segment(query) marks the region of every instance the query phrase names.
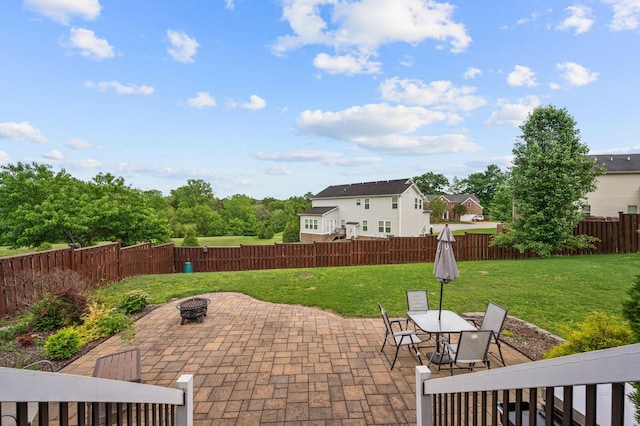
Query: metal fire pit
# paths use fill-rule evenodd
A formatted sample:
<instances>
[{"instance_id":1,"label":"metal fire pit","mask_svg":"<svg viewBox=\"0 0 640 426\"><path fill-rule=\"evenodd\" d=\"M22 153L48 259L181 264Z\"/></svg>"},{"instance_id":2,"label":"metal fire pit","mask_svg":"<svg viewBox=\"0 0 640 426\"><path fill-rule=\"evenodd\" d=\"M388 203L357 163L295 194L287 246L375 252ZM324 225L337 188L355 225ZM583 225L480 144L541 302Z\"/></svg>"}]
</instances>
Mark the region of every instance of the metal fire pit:
<instances>
[{"instance_id":1,"label":"metal fire pit","mask_svg":"<svg viewBox=\"0 0 640 426\"><path fill-rule=\"evenodd\" d=\"M206 298L198 297L194 297L178 303L177 307L180 311L181 319L181 326L188 320L197 320L199 324L203 322L203 317L206 316L208 304L210 303L210 299Z\"/></svg>"}]
</instances>

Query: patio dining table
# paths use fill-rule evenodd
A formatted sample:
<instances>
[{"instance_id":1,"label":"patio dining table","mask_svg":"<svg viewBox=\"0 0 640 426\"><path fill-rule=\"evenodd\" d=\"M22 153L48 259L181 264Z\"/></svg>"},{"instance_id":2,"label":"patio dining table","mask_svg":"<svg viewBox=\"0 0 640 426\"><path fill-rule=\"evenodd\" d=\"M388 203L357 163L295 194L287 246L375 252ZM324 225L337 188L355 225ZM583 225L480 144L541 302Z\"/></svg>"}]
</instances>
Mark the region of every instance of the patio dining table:
<instances>
[{"instance_id":1,"label":"patio dining table","mask_svg":"<svg viewBox=\"0 0 640 426\"><path fill-rule=\"evenodd\" d=\"M436 336L436 341L435 352L426 357L437 364L450 362L446 357L443 359L440 349L440 334L454 334L469 330L476 330L476 327L454 312L447 310L430 310L426 312L407 312L408 318L419 328L426 333L433 334Z\"/></svg>"}]
</instances>

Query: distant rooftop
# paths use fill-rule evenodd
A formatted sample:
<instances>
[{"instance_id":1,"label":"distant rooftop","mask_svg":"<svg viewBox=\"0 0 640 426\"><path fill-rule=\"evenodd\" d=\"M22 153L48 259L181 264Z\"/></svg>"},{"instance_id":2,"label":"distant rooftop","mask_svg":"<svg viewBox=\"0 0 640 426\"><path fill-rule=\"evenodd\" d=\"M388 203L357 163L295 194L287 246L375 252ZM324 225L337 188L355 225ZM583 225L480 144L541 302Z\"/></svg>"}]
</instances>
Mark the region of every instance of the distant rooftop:
<instances>
[{"instance_id":1,"label":"distant rooftop","mask_svg":"<svg viewBox=\"0 0 640 426\"><path fill-rule=\"evenodd\" d=\"M640 154L622 154L620 155L592 155L596 160L598 165L603 165L608 173L621 173L640 172Z\"/></svg>"},{"instance_id":2,"label":"distant rooftop","mask_svg":"<svg viewBox=\"0 0 640 426\"><path fill-rule=\"evenodd\" d=\"M313 197L314 199L323 198L354 197L389 195L399 195L404 193L413 183L409 177L404 179L368 182L342 185L330 186L320 192Z\"/></svg>"}]
</instances>

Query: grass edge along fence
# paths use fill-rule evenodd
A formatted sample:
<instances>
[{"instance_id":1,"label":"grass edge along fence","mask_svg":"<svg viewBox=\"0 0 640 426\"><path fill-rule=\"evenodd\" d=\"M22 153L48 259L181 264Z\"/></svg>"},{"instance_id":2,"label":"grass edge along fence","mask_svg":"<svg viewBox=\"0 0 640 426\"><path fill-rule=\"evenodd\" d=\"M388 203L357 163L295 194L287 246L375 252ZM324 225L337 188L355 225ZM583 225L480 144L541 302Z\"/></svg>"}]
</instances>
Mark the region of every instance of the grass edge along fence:
<instances>
[{"instance_id":1,"label":"grass edge along fence","mask_svg":"<svg viewBox=\"0 0 640 426\"><path fill-rule=\"evenodd\" d=\"M396 237L374 240L356 240L340 242L322 242L306 244L243 245L238 247L175 247L173 243L156 246L146 243L125 247L115 243L78 249L68 248L0 258L0 318L12 317L23 312L28 308L25 300L38 300L44 291L38 287L36 276L56 270L73 270L86 280L91 288L96 288L134 276L152 274L168 274L183 271L183 265L189 261L192 272L209 272L372 265L433 262L437 245L437 236L419 237ZM595 249L557 253L564 255L632 253L639 252L640 236L637 231L640 227L639 214L620 214L619 220L597 220L581 221L575 233L590 235L600 239ZM467 234L457 236L453 247L457 261L498 260L521 259L535 257L533 253L521 253L516 249L490 246L493 236L488 234Z\"/></svg>"}]
</instances>

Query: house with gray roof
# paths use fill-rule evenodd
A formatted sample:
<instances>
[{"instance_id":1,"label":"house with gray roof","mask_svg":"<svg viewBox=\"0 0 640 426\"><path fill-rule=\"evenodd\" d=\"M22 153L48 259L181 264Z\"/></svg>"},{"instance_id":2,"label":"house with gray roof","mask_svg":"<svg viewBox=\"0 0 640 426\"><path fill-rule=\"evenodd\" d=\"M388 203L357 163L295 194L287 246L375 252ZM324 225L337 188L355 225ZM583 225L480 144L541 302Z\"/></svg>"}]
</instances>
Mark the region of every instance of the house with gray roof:
<instances>
[{"instance_id":1,"label":"house with gray roof","mask_svg":"<svg viewBox=\"0 0 640 426\"><path fill-rule=\"evenodd\" d=\"M463 204L466 208L466 213L459 218L462 221L471 221L474 216L483 214L483 209L478 198L473 194L447 194L439 195L431 194L426 197L429 204L435 198L441 198L446 205L446 210L442 216L442 220L455 220L456 216L453 210L458 205Z\"/></svg>"},{"instance_id":2,"label":"house with gray roof","mask_svg":"<svg viewBox=\"0 0 640 426\"><path fill-rule=\"evenodd\" d=\"M329 186L312 197L312 207L300 213L300 242L331 241L341 239L363 239L386 238L393 236L417 236L426 234L430 226L430 213L425 207L425 197L411 179L402 179L359 183Z\"/></svg>"},{"instance_id":3,"label":"house with gray roof","mask_svg":"<svg viewBox=\"0 0 640 426\"><path fill-rule=\"evenodd\" d=\"M597 164L605 167L605 174L597 178L597 190L586 195L586 204L583 208L584 215L599 217L618 217L619 213L638 213L638 207L640 203L640 154L623 154L621 155L592 155L596 160Z\"/></svg>"}]
</instances>

